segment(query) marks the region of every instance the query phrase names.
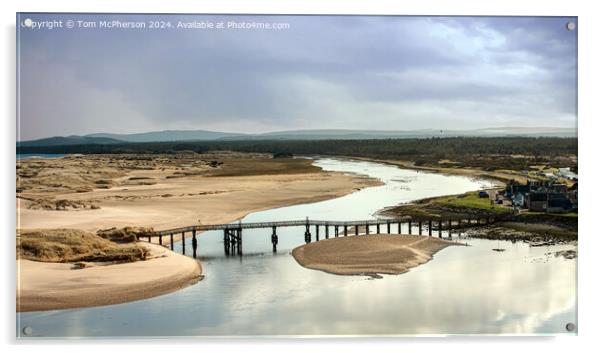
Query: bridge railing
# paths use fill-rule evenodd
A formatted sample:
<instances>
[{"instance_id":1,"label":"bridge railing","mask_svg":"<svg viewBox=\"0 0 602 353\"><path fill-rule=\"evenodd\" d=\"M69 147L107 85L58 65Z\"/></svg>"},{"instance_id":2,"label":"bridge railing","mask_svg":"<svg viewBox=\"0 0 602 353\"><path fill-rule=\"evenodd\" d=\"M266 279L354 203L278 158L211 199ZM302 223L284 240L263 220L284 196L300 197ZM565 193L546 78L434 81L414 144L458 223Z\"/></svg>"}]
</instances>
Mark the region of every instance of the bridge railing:
<instances>
[{"instance_id":1,"label":"bridge railing","mask_svg":"<svg viewBox=\"0 0 602 353\"><path fill-rule=\"evenodd\" d=\"M470 223L471 220L477 220L477 225L479 219L489 220L496 217L492 216L481 216L479 217L467 217L441 220L443 219L433 218L428 220L424 219L412 219L411 217L395 218L381 218L364 220L342 221L310 220L311 219L299 220L278 221L266 222L246 222L204 225L202 224L165 230L154 232L150 237L166 236L172 234L217 230L250 229L281 227L321 226L337 226L342 227L386 225L387 223L392 224L411 222L427 222L432 221L433 223L441 221L446 222L450 220L457 222L460 220L466 220Z\"/></svg>"}]
</instances>

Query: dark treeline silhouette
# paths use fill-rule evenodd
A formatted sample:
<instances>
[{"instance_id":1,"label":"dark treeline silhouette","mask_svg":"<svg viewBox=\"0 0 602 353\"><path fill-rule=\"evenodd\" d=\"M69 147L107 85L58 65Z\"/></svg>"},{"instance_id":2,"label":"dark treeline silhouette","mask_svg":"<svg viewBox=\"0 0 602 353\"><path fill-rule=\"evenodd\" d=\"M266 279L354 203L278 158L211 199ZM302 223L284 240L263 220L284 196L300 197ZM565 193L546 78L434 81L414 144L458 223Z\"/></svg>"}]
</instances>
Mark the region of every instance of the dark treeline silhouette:
<instances>
[{"instance_id":1,"label":"dark treeline silhouette","mask_svg":"<svg viewBox=\"0 0 602 353\"><path fill-rule=\"evenodd\" d=\"M67 145L61 146L39 146L17 147L17 153L99 154L134 153L175 153L183 151L193 151L199 153L215 150L228 150L242 152L253 152L275 154L310 155L331 155L414 161L417 165L440 164L442 160L450 160L461 166L476 166L494 168L506 167L519 168L541 162L552 165L567 166L567 155L577 155L577 138L543 137L450 137L448 138L402 139L349 140L272 140L250 141L190 141L139 143Z\"/></svg>"}]
</instances>

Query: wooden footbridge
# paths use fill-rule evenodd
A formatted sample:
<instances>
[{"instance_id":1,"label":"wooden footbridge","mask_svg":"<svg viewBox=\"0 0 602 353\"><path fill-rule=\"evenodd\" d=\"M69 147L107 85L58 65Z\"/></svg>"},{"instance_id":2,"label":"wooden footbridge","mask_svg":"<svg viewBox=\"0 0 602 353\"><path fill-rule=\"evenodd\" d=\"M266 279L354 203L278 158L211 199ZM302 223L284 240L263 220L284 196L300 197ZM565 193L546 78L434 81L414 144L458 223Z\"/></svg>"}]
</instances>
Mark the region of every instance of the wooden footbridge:
<instances>
[{"instance_id":1,"label":"wooden footbridge","mask_svg":"<svg viewBox=\"0 0 602 353\"><path fill-rule=\"evenodd\" d=\"M332 235L335 237L353 235L388 234L402 234L402 224L407 224L408 234L412 234L413 226L419 235L433 236L434 232L439 238L443 238L443 231L447 231L447 236L451 238L453 230L459 230L463 228L490 224L496 221L495 215L470 218L440 219L423 219L417 220L407 217L396 219L376 219L353 221L334 221L312 220L308 219L287 221L235 223L206 225L197 225L154 232L148 235L138 236L139 241L147 239L150 243L154 238L158 238L158 243L164 246L164 237L168 237L170 250L174 250L174 235L181 235L182 254L186 254L186 244L185 239L188 233L192 238L192 255L196 258L198 245L197 236L198 232L219 230L223 231L224 250L226 255L237 254L242 256L243 230L248 229L272 229L270 238L274 253L277 249L278 241L277 229L284 227L304 227L304 241L309 244L312 240L312 228L314 229L315 241L320 241L320 229L322 228L326 239L330 238L330 228L334 231ZM371 234L371 226L375 232Z\"/></svg>"}]
</instances>

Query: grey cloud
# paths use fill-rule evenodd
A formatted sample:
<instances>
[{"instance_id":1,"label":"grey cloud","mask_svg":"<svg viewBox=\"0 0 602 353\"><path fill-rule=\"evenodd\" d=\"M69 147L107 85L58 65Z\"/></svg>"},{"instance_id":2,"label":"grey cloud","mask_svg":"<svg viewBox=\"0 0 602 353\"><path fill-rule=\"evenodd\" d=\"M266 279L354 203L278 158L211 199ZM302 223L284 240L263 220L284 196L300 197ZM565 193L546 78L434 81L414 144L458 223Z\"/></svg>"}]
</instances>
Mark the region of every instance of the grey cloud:
<instances>
[{"instance_id":1,"label":"grey cloud","mask_svg":"<svg viewBox=\"0 0 602 353\"><path fill-rule=\"evenodd\" d=\"M191 128L233 131L263 131L302 128L385 128L400 129L438 126L462 128L518 125L543 126L573 126L575 106L575 33L566 31L563 18L467 18L310 16L239 17L238 19L290 23L292 28L282 31L86 31L24 32L21 38L21 115L23 139L98 131L129 132L173 128Z\"/></svg>"}]
</instances>

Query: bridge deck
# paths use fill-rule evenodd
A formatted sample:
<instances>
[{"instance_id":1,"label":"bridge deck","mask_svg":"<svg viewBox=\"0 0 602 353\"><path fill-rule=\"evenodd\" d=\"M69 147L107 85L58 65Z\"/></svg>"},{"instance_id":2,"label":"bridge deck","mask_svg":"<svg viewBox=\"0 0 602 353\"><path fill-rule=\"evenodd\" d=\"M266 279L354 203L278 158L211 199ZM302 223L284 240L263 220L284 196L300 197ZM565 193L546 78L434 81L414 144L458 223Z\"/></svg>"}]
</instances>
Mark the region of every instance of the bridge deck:
<instances>
[{"instance_id":1,"label":"bridge deck","mask_svg":"<svg viewBox=\"0 0 602 353\"><path fill-rule=\"evenodd\" d=\"M340 226L345 227L369 225L369 226L403 223L410 221L416 224L420 220L413 220L409 218L402 218L400 219L376 219L349 221L302 220L277 221L273 222L256 222L234 223L221 224L203 225L197 225L172 229L167 230L157 231L154 236L163 236L171 234L184 233L195 231L222 230L233 229L256 229L260 228L285 227L318 226ZM434 225L440 219L432 219ZM422 220L422 222L428 222L428 220ZM449 220L440 220L446 222Z\"/></svg>"}]
</instances>

